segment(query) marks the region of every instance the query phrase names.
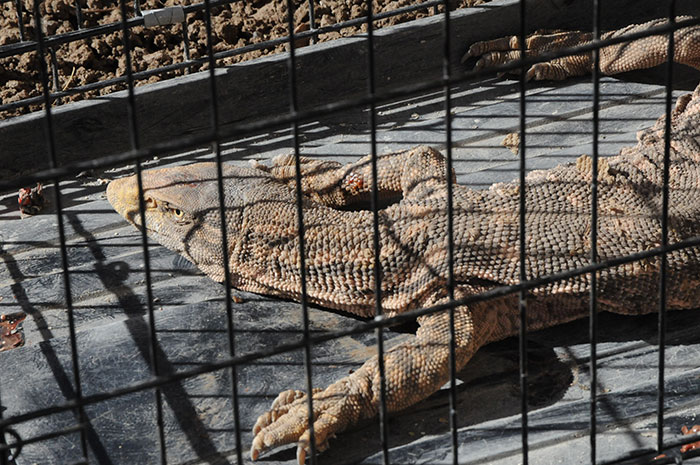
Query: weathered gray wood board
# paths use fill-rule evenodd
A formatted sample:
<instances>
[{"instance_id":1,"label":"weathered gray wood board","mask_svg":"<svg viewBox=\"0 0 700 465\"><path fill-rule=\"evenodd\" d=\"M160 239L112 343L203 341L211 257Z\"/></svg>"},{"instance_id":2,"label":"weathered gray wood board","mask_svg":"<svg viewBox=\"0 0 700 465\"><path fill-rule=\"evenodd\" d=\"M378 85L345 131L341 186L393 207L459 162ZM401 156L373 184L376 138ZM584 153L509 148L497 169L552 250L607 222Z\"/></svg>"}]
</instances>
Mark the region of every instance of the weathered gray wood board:
<instances>
[{"instance_id":1,"label":"weathered gray wood board","mask_svg":"<svg viewBox=\"0 0 700 465\"><path fill-rule=\"evenodd\" d=\"M185 135L202 135L210 130L210 95L207 71L137 88L137 118L140 144L151 145ZM58 164L130 150L127 119L126 91L57 108L52 111ZM290 108L286 54L279 54L217 70L217 101L220 111L221 133L225 136L234 123L287 113ZM301 109L310 109L336 100L356 98L367 94L367 45L363 35L301 48L298 57L298 100ZM433 17L377 31L375 40L377 91L440 77L442 73L442 17ZM480 7L456 11L451 14L452 63L457 74L465 69L457 63L469 44L477 40L515 33L519 28L518 0L494 0ZM25 172L48 167L47 148L41 112L0 122L0 168ZM590 28L590 2L582 0L527 0L527 29L566 27ZM664 2L654 1L618 0L604 3L603 27L608 28L667 14ZM679 1L678 13L698 8L689 1Z\"/></svg>"}]
</instances>

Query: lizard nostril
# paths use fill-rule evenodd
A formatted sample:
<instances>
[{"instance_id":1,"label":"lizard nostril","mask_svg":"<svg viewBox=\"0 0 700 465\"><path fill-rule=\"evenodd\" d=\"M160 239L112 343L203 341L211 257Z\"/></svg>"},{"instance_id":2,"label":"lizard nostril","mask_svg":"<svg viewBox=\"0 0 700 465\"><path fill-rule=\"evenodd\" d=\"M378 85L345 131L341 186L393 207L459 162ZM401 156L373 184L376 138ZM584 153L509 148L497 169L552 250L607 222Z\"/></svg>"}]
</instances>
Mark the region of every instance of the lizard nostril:
<instances>
[{"instance_id":1,"label":"lizard nostril","mask_svg":"<svg viewBox=\"0 0 700 465\"><path fill-rule=\"evenodd\" d=\"M146 209L152 209L157 208L157 203L154 198L146 197L144 200L144 205Z\"/></svg>"}]
</instances>

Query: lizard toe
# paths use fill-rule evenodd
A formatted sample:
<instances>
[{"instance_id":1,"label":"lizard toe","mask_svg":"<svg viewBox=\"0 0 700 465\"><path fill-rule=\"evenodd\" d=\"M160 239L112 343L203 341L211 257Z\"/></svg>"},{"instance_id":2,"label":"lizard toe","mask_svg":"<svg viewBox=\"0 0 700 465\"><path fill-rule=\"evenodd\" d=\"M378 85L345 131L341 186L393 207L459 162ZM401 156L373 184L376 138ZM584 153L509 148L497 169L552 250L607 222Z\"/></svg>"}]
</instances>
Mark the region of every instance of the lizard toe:
<instances>
[{"instance_id":1,"label":"lizard toe","mask_svg":"<svg viewBox=\"0 0 700 465\"><path fill-rule=\"evenodd\" d=\"M288 413L281 416L269 425L259 430L256 434L251 445L250 456L253 461L257 460L261 455L273 448L295 442L303 433L306 430L308 423L306 416L294 415Z\"/></svg>"},{"instance_id":2,"label":"lizard toe","mask_svg":"<svg viewBox=\"0 0 700 465\"><path fill-rule=\"evenodd\" d=\"M316 444L316 452L320 453L324 451L328 448L328 427L323 428L323 423L319 418L314 424L314 437ZM311 453L311 433L309 429L307 429L298 440L297 445L297 459L298 465L304 465L307 454ZM335 437L334 433L331 437Z\"/></svg>"},{"instance_id":3,"label":"lizard toe","mask_svg":"<svg viewBox=\"0 0 700 465\"><path fill-rule=\"evenodd\" d=\"M470 46L466 53L462 56L461 61L462 64L466 63L470 59L475 58L480 56L487 51L485 46L485 42L476 42Z\"/></svg>"},{"instance_id":4,"label":"lizard toe","mask_svg":"<svg viewBox=\"0 0 700 465\"><path fill-rule=\"evenodd\" d=\"M259 416L253 428L253 433L257 435L261 430L273 423L282 416L287 413L297 400L304 399L306 398L304 391L288 390L280 393L273 402L269 410Z\"/></svg>"},{"instance_id":5,"label":"lizard toe","mask_svg":"<svg viewBox=\"0 0 700 465\"><path fill-rule=\"evenodd\" d=\"M272 403L271 408L273 410L277 409L278 410L295 402L296 400L301 399L306 397L306 393L304 391L296 390L288 390L280 393L277 397Z\"/></svg>"},{"instance_id":6,"label":"lizard toe","mask_svg":"<svg viewBox=\"0 0 700 465\"><path fill-rule=\"evenodd\" d=\"M269 425L288 412L292 407L306 402L306 394L304 391L296 390L288 390L280 393L273 402L269 410L259 416L253 428L253 433L257 435L261 430ZM316 388L313 390L314 394L321 391L321 389Z\"/></svg>"},{"instance_id":7,"label":"lizard toe","mask_svg":"<svg viewBox=\"0 0 700 465\"><path fill-rule=\"evenodd\" d=\"M273 448L287 444L297 442L297 458L300 465L302 465L311 450L311 433L309 428L307 402L306 396L299 397L295 394L286 392L281 395L282 401L294 398L289 404L284 405L273 414L265 414L263 422L259 419L254 429L255 437L252 444L250 453L252 460L256 460L259 456ZM317 452L327 449L328 439L332 437L338 432L345 428L347 421L343 421L343 409L346 404L346 399L342 396L333 395L327 396L314 392L314 438ZM287 411L273 419L285 407ZM262 426L264 422L271 419L270 423Z\"/></svg>"}]
</instances>

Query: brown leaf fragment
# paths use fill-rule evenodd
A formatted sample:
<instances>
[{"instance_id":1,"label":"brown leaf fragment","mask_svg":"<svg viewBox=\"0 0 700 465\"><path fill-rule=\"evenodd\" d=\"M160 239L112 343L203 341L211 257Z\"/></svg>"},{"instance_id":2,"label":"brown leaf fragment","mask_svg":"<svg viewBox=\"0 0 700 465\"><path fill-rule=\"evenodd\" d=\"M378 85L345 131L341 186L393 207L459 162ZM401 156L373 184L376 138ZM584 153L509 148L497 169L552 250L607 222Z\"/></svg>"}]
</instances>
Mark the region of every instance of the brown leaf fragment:
<instances>
[{"instance_id":1,"label":"brown leaf fragment","mask_svg":"<svg viewBox=\"0 0 700 465\"><path fill-rule=\"evenodd\" d=\"M20 188L18 194L18 203L20 212L23 218L26 215L37 215L45 205L45 199L42 191L44 187L38 182L35 188Z\"/></svg>"}]
</instances>

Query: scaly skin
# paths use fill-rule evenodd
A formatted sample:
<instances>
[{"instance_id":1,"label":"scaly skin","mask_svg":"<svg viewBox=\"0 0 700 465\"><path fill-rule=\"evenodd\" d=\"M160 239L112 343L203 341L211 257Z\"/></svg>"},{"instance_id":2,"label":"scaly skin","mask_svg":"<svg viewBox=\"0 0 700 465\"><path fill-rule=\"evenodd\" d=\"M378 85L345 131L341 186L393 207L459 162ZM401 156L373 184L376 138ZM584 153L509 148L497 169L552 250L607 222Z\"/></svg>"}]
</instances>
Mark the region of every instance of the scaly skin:
<instances>
[{"instance_id":1,"label":"scaly skin","mask_svg":"<svg viewBox=\"0 0 700 465\"><path fill-rule=\"evenodd\" d=\"M628 43L623 43L600 48L600 73L610 75L638 69L650 68L664 63L667 59L667 36L651 36ZM562 80L569 77L585 75L591 72L594 65L591 53L569 56L531 66L526 73L526 80ZM503 64L516 60L520 54L519 36L510 36L489 41L477 42L469 48L462 61L479 57L475 67L480 69ZM582 45L592 41L592 34L588 32L555 30L539 32L526 37L526 56L536 56L561 48ZM674 33L674 61L700 69L700 25L681 29ZM601 40L620 37L632 33L640 32L648 28L661 26L668 23L668 19L657 19L641 24L635 24L613 31L600 34ZM692 18L688 16L679 16L676 21ZM510 73L519 74L519 70L515 69Z\"/></svg>"},{"instance_id":2,"label":"scaly skin","mask_svg":"<svg viewBox=\"0 0 700 465\"><path fill-rule=\"evenodd\" d=\"M381 197L401 197L399 202L379 211L382 310L389 316L447 301L446 167L442 154L426 146L409 150L378 157L378 187ZM371 190L370 159L366 157L350 165L302 159L308 299L313 303L367 317L374 313L372 213L338 209L365 200ZM223 166L230 274L230 285L243 290L299 300L301 293L293 157L280 157L269 167L258 165L251 168ZM659 246L664 119L639 135L639 144L599 163L598 253L601 261ZM584 155L576 162L527 176L526 250L528 279L587 265L590 259L590 205L591 159ZM209 162L144 172L146 227L151 237L188 258L216 281L224 280L215 164ZM454 268L457 298L519 282L518 183L506 183L479 192L454 184ZM388 411L399 411L429 396L449 379L449 314L442 312L418 317L419 327L414 339L385 352ZM670 173L669 239L671 243L699 235L700 223L700 87L692 94L680 98L674 111ZM379 400L379 376L376 356L350 375L313 394L314 428L318 449L325 448L330 437L362 419L377 415ZM508 296L455 309L457 369L461 369L480 346L518 333L519 320L517 296ZM645 259L598 273L599 309L626 314L641 314L656 311L660 259ZM303 463L310 444L305 393L286 390L255 424L251 455L254 460L271 447L297 442L299 463ZM533 289L528 298L528 329L536 330L588 315L589 275L585 275ZM700 303L700 256L696 247L668 254L668 308L691 309ZM112 181L106 193L114 208L130 222L139 226L137 183L134 177ZM606 69L622 71L650 65L645 53L650 50L665 54L665 37L648 38L643 48L629 44ZM700 28L678 33L677 58L686 63L698 63ZM477 45L482 54L509 41L505 39ZM537 35L529 39L530 45L540 43ZM581 42L586 34L570 33ZM562 64L565 73L578 74ZM536 79L549 74L533 72Z\"/></svg>"}]
</instances>

